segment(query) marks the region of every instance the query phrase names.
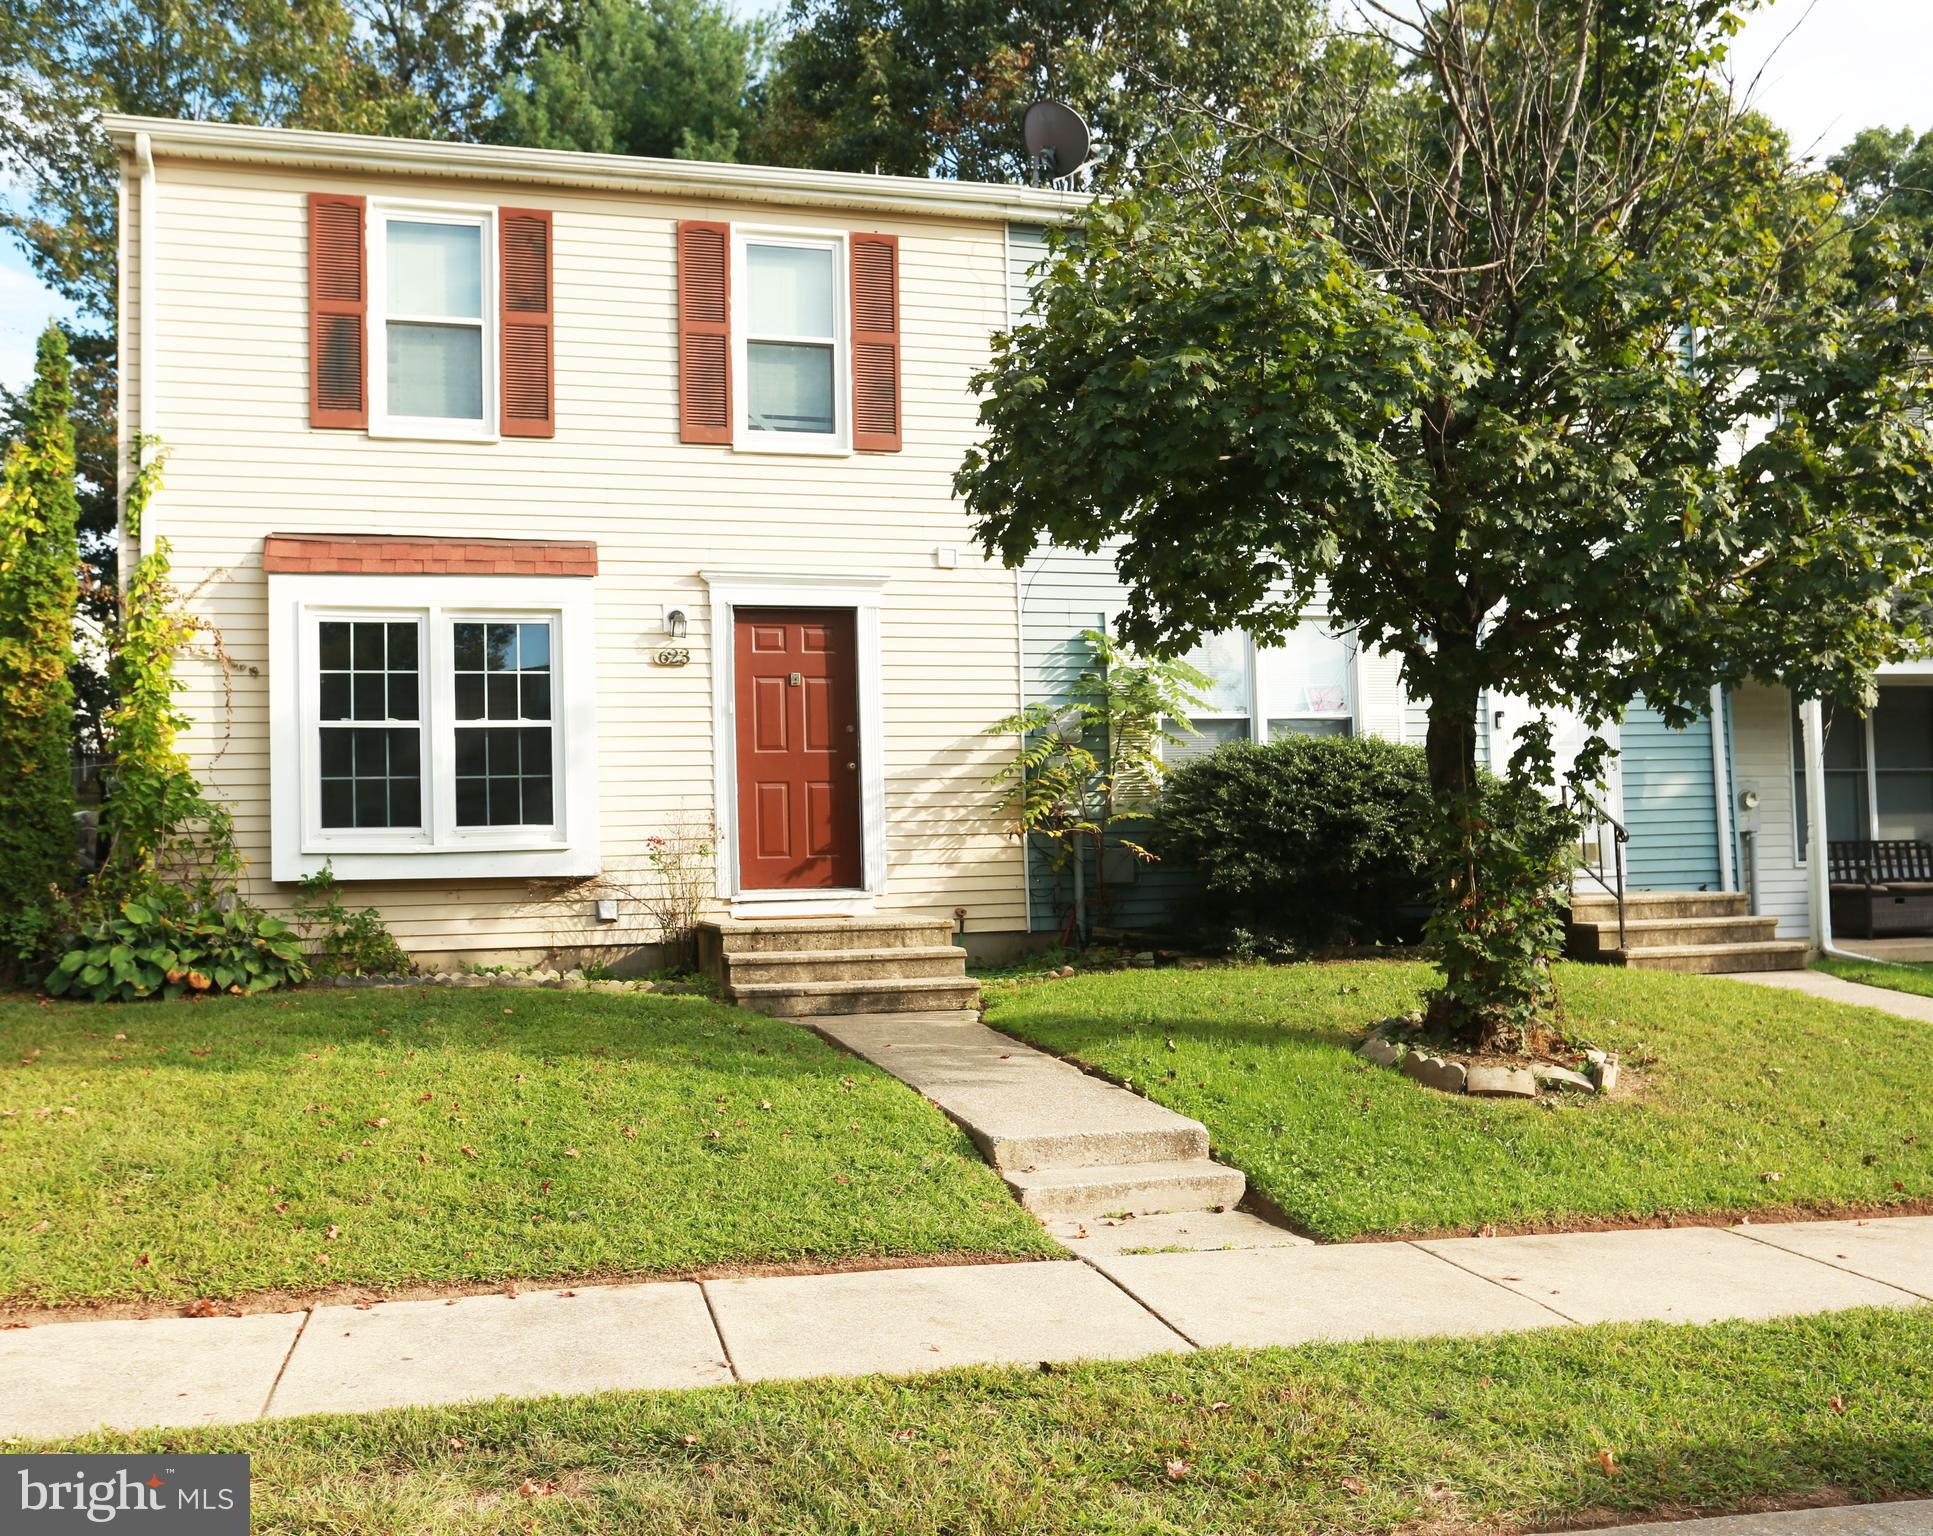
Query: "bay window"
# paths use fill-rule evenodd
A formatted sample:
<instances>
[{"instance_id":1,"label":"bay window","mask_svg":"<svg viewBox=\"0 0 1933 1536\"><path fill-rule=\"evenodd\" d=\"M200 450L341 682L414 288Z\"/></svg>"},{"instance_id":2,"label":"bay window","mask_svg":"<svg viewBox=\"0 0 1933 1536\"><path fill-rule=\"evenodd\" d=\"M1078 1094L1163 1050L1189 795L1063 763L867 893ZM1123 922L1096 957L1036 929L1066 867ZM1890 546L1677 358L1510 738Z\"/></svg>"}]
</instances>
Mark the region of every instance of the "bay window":
<instances>
[{"instance_id":1,"label":"bay window","mask_svg":"<svg viewBox=\"0 0 1933 1536\"><path fill-rule=\"evenodd\" d=\"M344 879L486 875L540 876L595 873L598 858L591 583L543 576L386 576L274 574L270 576L272 708L273 877L296 880L331 860Z\"/></svg>"},{"instance_id":2,"label":"bay window","mask_svg":"<svg viewBox=\"0 0 1933 1536\"><path fill-rule=\"evenodd\" d=\"M843 451L848 445L844 382L848 376L844 280L845 248L843 238L737 231L734 291L737 320L731 329L738 340L736 446L782 451Z\"/></svg>"},{"instance_id":3,"label":"bay window","mask_svg":"<svg viewBox=\"0 0 1933 1536\"><path fill-rule=\"evenodd\" d=\"M377 363L372 379L372 428L400 435L482 437L494 436L495 300L493 289L493 216L492 212L378 206L371 208L372 329Z\"/></svg>"}]
</instances>

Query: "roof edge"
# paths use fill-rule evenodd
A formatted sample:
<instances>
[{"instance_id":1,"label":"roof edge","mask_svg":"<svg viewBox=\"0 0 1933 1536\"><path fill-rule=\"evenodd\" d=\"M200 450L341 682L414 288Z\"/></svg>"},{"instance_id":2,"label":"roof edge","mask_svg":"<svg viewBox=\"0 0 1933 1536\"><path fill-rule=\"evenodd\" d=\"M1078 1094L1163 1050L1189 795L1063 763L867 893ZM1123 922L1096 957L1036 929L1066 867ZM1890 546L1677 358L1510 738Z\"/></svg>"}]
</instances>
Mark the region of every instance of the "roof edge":
<instances>
[{"instance_id":1,"label":"roof edge","mask_svg":"<svg viewBox=\"0 0 1933 1536\"><path fill-rule=\"evenodd\" d=\"M335 170L530 182L645 193L984 220L1059 223L1072 219L1091 200L1088 194L1000 184L483 145L108 114L102 114L102 126L117 147L128 151L145 133L155 154L177 158Z\"/></svg>"}]
</instances>

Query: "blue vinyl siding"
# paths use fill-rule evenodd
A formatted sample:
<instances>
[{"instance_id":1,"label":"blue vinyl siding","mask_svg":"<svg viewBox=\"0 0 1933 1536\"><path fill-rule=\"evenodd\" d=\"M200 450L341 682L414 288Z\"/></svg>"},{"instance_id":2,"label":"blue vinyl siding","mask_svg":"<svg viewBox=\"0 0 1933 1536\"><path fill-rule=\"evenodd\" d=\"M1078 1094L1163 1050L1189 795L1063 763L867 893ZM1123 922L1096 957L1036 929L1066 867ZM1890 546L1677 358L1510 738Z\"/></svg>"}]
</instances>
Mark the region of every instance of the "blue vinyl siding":
<instances>
[{"instance_id":1,"label":"blue vinyl siding","mask_svg":"<svg viewBox=\"0 0 1933 1536\"><path fill-rule=\"evenodd\" d=\"M1033 279L1030 275L1033 268L1046 254L1046 230L1041 226L1010 223L1007 227L1007 265L1010 327L1026 320L1031 307Z\"/></svg>"},{"instance_id":2,"label":"blue vinyl siding","mask_svg":"<svg viewBox=\"0 0 1933 1536\"><path fill-rule=\"evenodd\" d=\"M1622 726L1620 756L1624 818L1630 837L1626 858L1631 887L1641 890L1679 890L1718 889L1721 880L1713 776L1711 721L1703 718L1684 730L1671 730L1642 699L1631 708Z\"/></svg>"},{"instance_id":3,"label":"blue vinyl siding","mask_svg":"<svg viewBox=\"0 0 1933 1536\"><path fill-rule=\"evenodd\" d=\"M1125 595L1108 556L1051 551L1036 555L1021 571L1021 630L1026 699L1029 704L1067 700L1079 676L1093 664L1082 633L1105 628L1108 614L1122 605ZM1108 911L1094 914L1096 923L1133 929L1159 928L1198 887L1192 873L1140 862L1121 852L1109 859L1110 882ZM1029 851L1028 871L1033 930L1056 933L1073 902L1071 871L1054 869L1055 849L1036 839ZM1139 842L1147 824L1129 824L1128 831ZM1093 893L1096 872L1090 859L1088 869L1089 892Z\"/></svg>"}]
</instances>

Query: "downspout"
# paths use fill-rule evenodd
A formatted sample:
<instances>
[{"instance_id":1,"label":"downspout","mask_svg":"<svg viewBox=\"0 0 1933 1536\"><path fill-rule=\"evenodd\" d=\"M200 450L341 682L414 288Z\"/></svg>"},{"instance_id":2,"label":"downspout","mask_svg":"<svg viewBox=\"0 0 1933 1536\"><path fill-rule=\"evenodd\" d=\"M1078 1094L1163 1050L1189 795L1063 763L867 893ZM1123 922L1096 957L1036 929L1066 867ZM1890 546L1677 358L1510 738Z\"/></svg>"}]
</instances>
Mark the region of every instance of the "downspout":
<instances>
[{"instance_id":1,"label":"downspout","mask_svg":"<svg viewBox=\"0 0 1933 1536\"><path fill-rule=\"evenodd\" d=\"M137 395L137 430L141 444L136 457L137 468L146 468L153 459L155 436L156 365L153 338L155 334L155 280L154 237L157 176L150 135L144 131L136 134L134 150L139 177L138 236L138 318L136 348L140 368ZM135 540L118 565L124 582L144 544L152 545L144 525L141 538Z\"/></svg>"},{"instance_id":2,"label":"downspout","mask_svg":"<svg viewBox=\"0 0 1933 1536\"><path fill-rule=\"evenodd\" d=\"M1714 684L1710 691L1710 736L1714 790L1715 825L1719 858L1720 890L1728 892L1737 889L1733 856L1732 799L1729 778L1723 686Z\"/></svg>"},{"instance_id":3,"label":"downspout","mask_svg":"<svg viewBox=\"0 0 1933 1536\"><path fill-rule=\"evenodd\" d=\"M1017 648L1016 682L1018 712L1024 717L1027 704L1025 661L1025 595L1022 567L1016 566L1013 571ZM1031 897L1031 850L1028 839L1024 834L1018 841L1020 854L1023 902L1023 932L1028 935L1032 933L1033 911ZM1025 731L1020 732L1020 749L1025 750Z\"/></svg>"},{"instance_id":4,"label":"downspout","mask_svg":"<svg viewBox=\"0 0 1933 1536\"><path fill-rule=\"evenodd\" d=\"M1828 866L1823 748L1824 744L1823 705L1818 698L1801 701L1800 715L1806 770L1807 845L1805 849L1811 920L1811 938L1814 948L1824 957L1870 963L1872 957L1852 953L1834 947L1830 913L1830 873Z\"/></svg>"}]
</instances>

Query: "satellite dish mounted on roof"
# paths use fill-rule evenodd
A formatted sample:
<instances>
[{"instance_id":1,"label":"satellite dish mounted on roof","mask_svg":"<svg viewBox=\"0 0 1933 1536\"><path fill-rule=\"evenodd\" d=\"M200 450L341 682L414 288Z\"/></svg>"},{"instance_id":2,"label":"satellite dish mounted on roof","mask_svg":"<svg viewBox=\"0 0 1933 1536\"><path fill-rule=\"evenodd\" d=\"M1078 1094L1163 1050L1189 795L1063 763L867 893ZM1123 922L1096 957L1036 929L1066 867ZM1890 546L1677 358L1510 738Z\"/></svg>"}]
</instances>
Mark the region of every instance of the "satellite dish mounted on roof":
<instances>
[{"instance_id":1,"label":"satellite dish mounted on roof","mask_svg":"<svg viewBox=\"0 0 1933 1536\"><path fill-rule=\"evenodd\" d=\"M1023 132L1032 183L1070 178L1090 162L1092 146L1091 134L1085 122L1072 108L1058 101L1043 99L1032 104L1024 115Z\"/></svg>"}]
</instances>

